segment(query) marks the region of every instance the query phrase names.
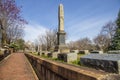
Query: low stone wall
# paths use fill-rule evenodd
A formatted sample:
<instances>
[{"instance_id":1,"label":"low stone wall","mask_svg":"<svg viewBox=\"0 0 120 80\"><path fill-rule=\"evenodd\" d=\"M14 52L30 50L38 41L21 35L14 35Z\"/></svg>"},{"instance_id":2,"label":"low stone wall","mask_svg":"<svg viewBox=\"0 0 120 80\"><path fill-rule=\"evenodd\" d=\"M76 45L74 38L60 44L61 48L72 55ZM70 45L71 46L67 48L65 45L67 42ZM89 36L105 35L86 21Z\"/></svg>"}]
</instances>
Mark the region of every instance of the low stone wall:
<instances>
[{"instance_id":1,"label":"low stone wall","mask_svg":"<svg viewBox=\"0 0 120 80\"><path fill-rule=\"evenodd\" d=\"M10 50L6 50L2 53L4 54L0 54L0 62L2 60L10 54L11 54L11 51Z\"/></svg>"},{"instance_id":2,"label":"low stone wall","mask_svg":"<svg viewBox=\"0 0 120 80\"><path fill-rule=\"evenodd\" d=\"M4 54L0 54L0 61L4 59Z\"/></svg>"},{"instance_id":3,"label":"low stone wall","mask_svg":"<svg viewBox=\"0 0 120 80\"><path fill-rule=\"evenodd\" d=\"M37 57L39 56L34 56L30 54L25 54L32 65L38 76L40 80L120 80L120 76L116 74L111 74L104 72L98 71L96 70L83 67L78 67L71 65L60 63L53 61L48 60L41 58Z\"/></svg>"}]
</instances>

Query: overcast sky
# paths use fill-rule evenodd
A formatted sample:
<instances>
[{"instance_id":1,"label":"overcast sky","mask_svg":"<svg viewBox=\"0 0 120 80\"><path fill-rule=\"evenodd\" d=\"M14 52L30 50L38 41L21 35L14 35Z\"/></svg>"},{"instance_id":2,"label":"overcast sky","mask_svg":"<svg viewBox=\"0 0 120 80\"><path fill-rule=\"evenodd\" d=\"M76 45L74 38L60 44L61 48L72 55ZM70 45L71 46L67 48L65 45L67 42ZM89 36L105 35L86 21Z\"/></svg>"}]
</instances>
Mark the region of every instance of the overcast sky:
<instances>
[{"instance_id":1,"label":"overcast sky","mask_svg":"<svg viewBox=\"0 0 120 80\"><path fill-rule=\"evenodd\" d=\"M38 36L39 35L44 34L46 30L51 29L56 29L58 26L58 7L61 2L64 6L64 8L65 18L64 16L65 22L65 31L67 32L68 36L68 37L67 41L76 40L82 38L87 37L91 39L95 37L100 31L102 26L106 24L107 22L112 21L113 21L117 18L118 12L120 8L120 0L16 0L16 2L18 6L22 6L22 11L21 15L27 20L29 24L25 25L25 36L24 38L26 41L31 40L29 41L34 41Z\"/></svg>"}]
</instances>

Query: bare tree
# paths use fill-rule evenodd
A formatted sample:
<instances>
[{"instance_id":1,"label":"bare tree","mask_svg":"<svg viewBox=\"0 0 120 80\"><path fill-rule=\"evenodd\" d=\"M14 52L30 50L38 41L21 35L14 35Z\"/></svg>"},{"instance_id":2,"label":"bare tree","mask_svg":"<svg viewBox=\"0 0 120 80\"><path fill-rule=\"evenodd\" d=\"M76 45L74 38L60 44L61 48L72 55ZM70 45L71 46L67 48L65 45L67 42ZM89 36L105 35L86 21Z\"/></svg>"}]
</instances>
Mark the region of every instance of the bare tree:
<instances>
[{"instance_id":1,"label":"bare tree","mask_svg":"<svg viewBox=\"0 0 120 80\"><path fill-rule=\"evenodd\" d=\"M72 50L74 49L85 50L92 50L93 48L92 41L88 38L83 38L81 39L80 39L76 41L72 41L68 43L68 47Z\"/></svg>"},{"instance_id":2,"label":"bare tree","mask_svg":"<svg viewBox=\"0 0 120 80\"><path fill-rule=\"evenodd\" d=\"M10 25L7 29L7 33L6 31L7 35L7 43L10 44L11 42L15 42L17 39L21 39L24 35L24 29L23 31L24 27L23 26L17 25L14 24L12 27Z\"/></svg>"},{"instance_id":3,"label":"bare tree","mask_svg":"<svg viewBox=\"0 0 120 80\"><path fill-rule=\"evenodd\" d=\"M74 50L79 48L76 46L78 46L75 41L69 41L71 42L67 43L67 47L68 46L70 50Z\"/></svg>"},{"instance_id":4,"label":"bare tree","mask_svg":"<svg viewBox=\"0 0 120 80\"><path fill-rule=\"evenodd\" d=\"M12 31L9 30L15 29L12 27L16 27L14 26L18 27L26 23L28 23L21 17L20 12L21 11L19 7L16 6L15 1L16 0L0 0L0 24L2 28L2 43L5 44L7 43L8 33L12 32ZM9 32L7 33L8 30Z\"/></svg>"},{"instance_id":5,"label":"bare tree","mask_svg":"<svg viewBox=\"0 0 120 80\"><path fill-rule=\"evenodd\" d=\"M109 22L104 26L102 27L101 34L106 35L107 35L111 40L114 35L117 27L115 22L109 21L111 22Z\"/></svg>"},{"instance_id":6,"label":"bare tree","mask_svg":"<svg viewBox=\"0 0 120 80\"><path fill-rule=\"evenodd\" d=\"M56 33L58 32L55 30L47 30L45 34L44 35L40 35L38 36L39 44L43 51L44 50L48 50L48 51L53 48L55 47L57 38Z\"/></svg>"},{"instance_id":7,"label":"bare tree","mask_svg":"<svg viewBox=\"0 0 120 80\"><path fill-rule=\"evenodd\" d=\"M109 45L110 45L110 38L106 35L99 34L99 35L94 38L94 40L93 40L96 45L99 49L100 50L106 51L107 50Z\"/></svg>"},{"instance_id":8,"label":"bare tree","mask_svg":"<svg viewBox=\"0 0 120 80\"><path fill-rule=\"evenodd\" d=\"M51 50L49 49L52 48L56 45L57 36L56 35L56 31L54 30L50 30L46 31L46 36L45 36L47 44L47 50Z\"/></svg>"},{"instance_id":9,"label":"bare tree","mask_svg":"<svg viewBox=\"0 0 120 80\"><path fill-rule=\"evenodd\" d=\"M91 47L90 47L92 43L92 41L88 38L82 38L84 39L80 39L76 42L77 44L79 49L82 50L87 50L85 49L90 50Z\"/></svg>"}]
</instances>

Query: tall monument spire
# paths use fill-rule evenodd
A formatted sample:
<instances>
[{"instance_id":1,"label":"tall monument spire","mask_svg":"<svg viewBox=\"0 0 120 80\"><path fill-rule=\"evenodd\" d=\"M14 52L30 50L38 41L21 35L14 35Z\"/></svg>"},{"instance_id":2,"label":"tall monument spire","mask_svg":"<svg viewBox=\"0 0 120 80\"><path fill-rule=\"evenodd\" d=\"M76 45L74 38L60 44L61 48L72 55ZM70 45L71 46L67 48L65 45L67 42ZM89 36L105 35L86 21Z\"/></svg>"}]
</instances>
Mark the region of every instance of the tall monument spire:
<instances>
[{"instance_id":1,"label":"tall monument spire","mask_svg":"<svg viewBox=\"0 0 120 80\"><path fill-rule=\"evenodd\" d=\"M66 49L67 49L66 43L65 42L66 36L66 32L64 30L64 12L63 5L61 3L58 8L58 22L59 20L58 24L59 22L58 26L57 39L57 45L56 43L55 51L60 51L61 52L65 50ZM68 51L69 51L69 50L68 49Z\"/></svg>"},{"instance_id":2,"label":"tall monument spire","mask_svg":"<svg viewBox=\"0 0 120 80\"><path fill-rule=\"evenodd\" d=\"M59 25L58 23L59 29L58 30L59 32L64 31L64 11L62 3L61 5L60 3L59 7L58 11L59 9L58 13Z\"/></svg>"},{"instance_id":3,"label":"tall monument spire","mask_svg":"<svg viewBox=\"0 0 120 80\"><path fill-rule=\"evenodd\" d=\"M65 45L65 35L66 33L64 31L64 14L63 5L61 3L58 8L58 24L59 22L58 27L58 34L57 32L58 36L57 34L58 40L58 45Z\"/></svg>"}]
</instances>

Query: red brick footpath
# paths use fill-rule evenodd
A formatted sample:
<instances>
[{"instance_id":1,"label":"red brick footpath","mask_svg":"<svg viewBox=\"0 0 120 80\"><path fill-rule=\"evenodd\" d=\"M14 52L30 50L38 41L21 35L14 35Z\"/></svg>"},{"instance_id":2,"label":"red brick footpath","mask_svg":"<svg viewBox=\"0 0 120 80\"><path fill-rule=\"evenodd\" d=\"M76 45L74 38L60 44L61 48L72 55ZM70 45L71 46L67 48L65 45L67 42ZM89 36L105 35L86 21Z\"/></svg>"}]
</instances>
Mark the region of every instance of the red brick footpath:
<instances>
[{"instance_id":1,"label":"red brick footpath","mask_svg":"<svg viewBox=\"0 0 120 80\"><path fill-rule=\"evenodd\" d=\"M7 58L1 62L0 63L0 80L38 80L31 66L30 65L30 64L27 59L23 53L14 53L12 54Z\"/></svg>"}]
</instances>

